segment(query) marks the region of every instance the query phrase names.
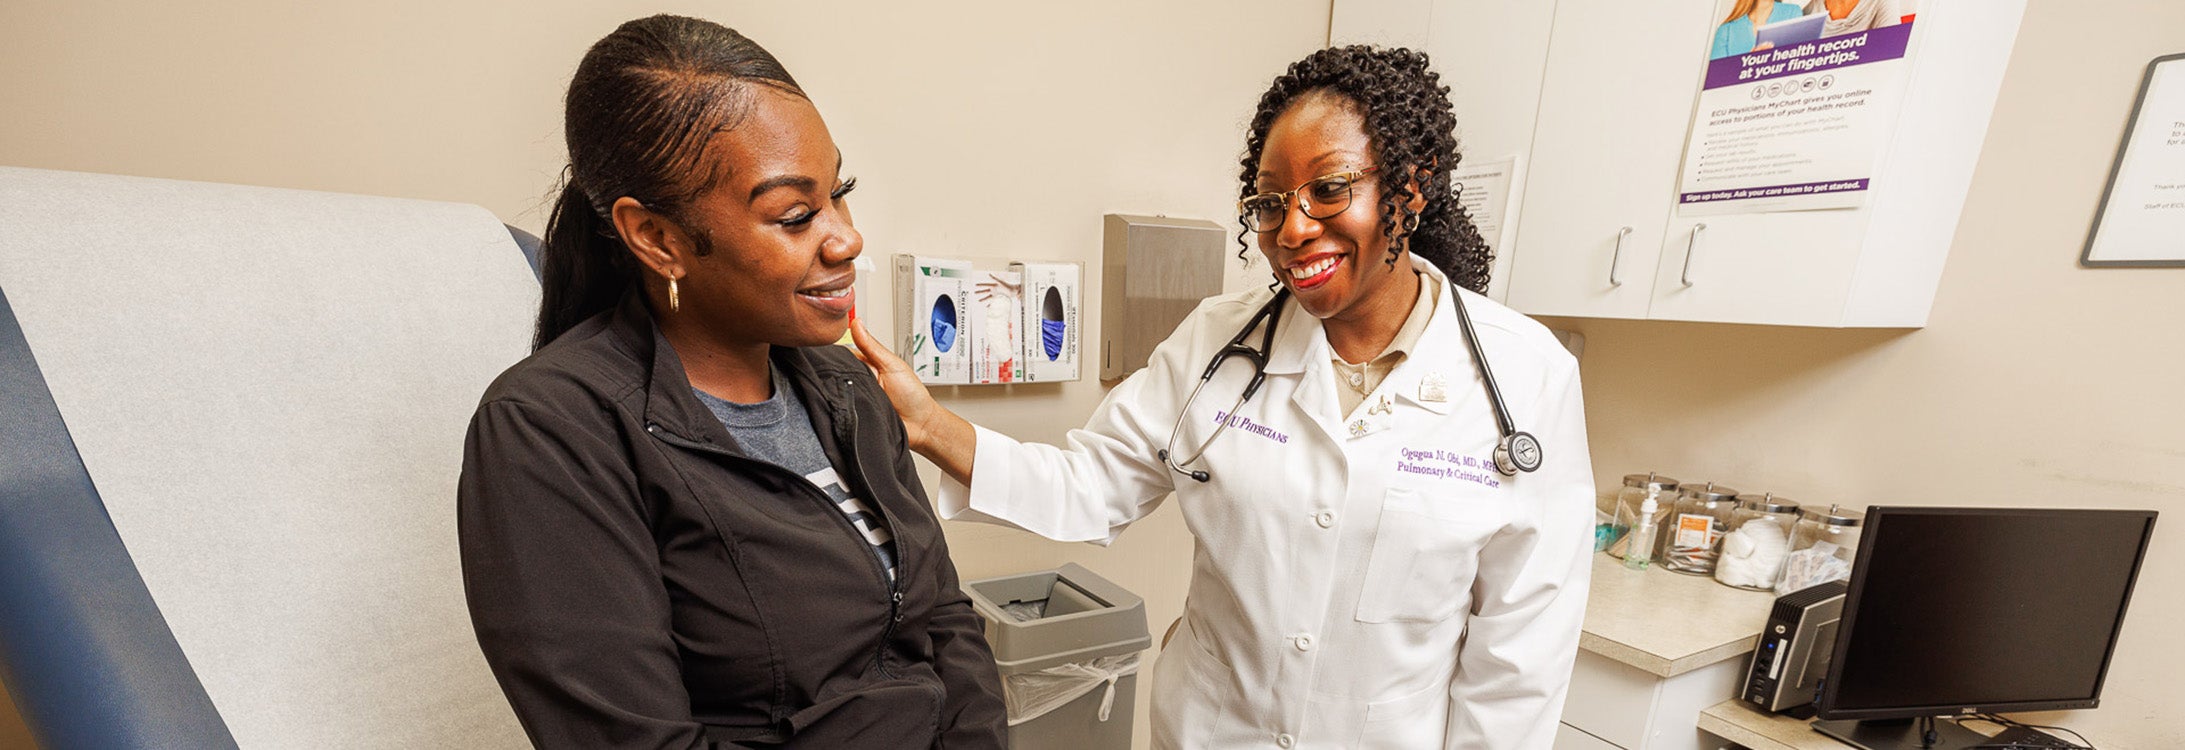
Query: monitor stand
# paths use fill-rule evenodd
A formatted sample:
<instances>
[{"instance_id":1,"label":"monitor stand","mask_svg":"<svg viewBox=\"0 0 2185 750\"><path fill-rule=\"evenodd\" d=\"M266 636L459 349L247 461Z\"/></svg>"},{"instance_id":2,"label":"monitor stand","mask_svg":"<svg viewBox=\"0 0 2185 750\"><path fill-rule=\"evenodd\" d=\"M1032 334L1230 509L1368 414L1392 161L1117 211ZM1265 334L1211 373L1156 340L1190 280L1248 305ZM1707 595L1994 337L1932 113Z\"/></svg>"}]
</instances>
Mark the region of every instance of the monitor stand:
<instances>
[{"instance_id":1,"label":"monitor stand","mask_svg":"<svg viewBox=\"0 0 2185 750\"><path fill-rule=\"evenodd\" d=\"M1921 722L1915 719L1868 721L1846 720L1814 720L1811 725L1818 732L1863 750L1923 750L1920 726ZM1934 745L1925 746L1925 750L1956 750L1988 743L1990 738L1977 732L1958 726L1955 722L1938 720L1933 723L1938 737Z\"/></svg>"}]
</instances>

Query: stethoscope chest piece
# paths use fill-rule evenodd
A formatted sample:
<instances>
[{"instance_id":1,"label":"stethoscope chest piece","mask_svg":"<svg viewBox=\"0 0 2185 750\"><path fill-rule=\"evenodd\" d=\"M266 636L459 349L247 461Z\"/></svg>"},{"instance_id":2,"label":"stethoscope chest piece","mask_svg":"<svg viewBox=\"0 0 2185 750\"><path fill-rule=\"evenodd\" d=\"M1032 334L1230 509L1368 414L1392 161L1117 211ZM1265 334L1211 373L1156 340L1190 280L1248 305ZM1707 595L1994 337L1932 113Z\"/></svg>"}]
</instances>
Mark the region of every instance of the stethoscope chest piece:
<instances>
[{"instance_id":1,"label":"stethoscope chest piece","mask_svg":"<svg viewBox=\"0 0 2185 750\"><path fill-rule=\"evenodd\" d=\"M1498 471L1507 476L1515 476L1521 472L1533 472L1542 465L1542 450L1538 440L1528 433L1521 431L1516 431L1498 440L1493 456L1493 460Z\"/></svg>"}]
</instances>

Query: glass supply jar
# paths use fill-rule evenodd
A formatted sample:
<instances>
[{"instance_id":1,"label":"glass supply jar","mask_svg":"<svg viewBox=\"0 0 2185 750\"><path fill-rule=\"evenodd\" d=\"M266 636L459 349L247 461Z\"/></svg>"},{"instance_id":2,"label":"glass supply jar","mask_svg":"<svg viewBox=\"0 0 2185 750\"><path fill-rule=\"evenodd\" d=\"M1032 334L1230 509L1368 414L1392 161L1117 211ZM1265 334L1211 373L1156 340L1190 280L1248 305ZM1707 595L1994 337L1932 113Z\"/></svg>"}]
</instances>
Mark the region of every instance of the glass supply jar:
<instances>
[{"instance_id":1,"label":"glass supply jar","mask_svg":"<svg viewBox=\"0 0 2185 750\"><path fill-rule=\"evenodd\" d=\"M1791 535L1790 551L1774 590L1780 596L1826 582L1848 579L1858 547L1864 513L1831 505L1825 510L1810 507L1802 509Z\"/></svg>"},{"instance_id":2,"label":"glass supply jar","mask_svg":"<svg viewBox=\"0 0 2185 750\"><path fill-rule=\"evenodd\" d=\"M1737 490L1710 483L1697 486L1687 484L1679 486L1677 501L1661 531L1660 553L1658 558L1665 569L1693 575L1708 575L1713 574L1722 536L1736 506Z\"/></svg>"},{"instance_id":3,"label":"glass supply jar","mask_svg":"<svg viewBox=\"0 0 2185 750\"><path fill-rule=\"evenodd\" d=\"M1612 556L1621 559L1631 542L1628 538L1629 531L1637 527L1639 508L1648 497L1655 498L1655 520L1658 527L1666 518L1674 503L1678 480L1650 473L1625 475L1616 501L1614 522L1617 539L1610 544L1606 551Z\"/></svg>"},{"instance_id":4,"label":"glass supply jar","mask_svg":"<svg viewBox=\"0 0 2185 750\"><path fill-rule=\"evenodd\" d=\"M1790 499L1766 495L1740 495L1721 543L1714 573L1717 581L1734 587L1758 590L1771 590L1778 579L1789 551L1790 537L1798 515L1798 504Z\"/></svg>"}]
</instances>

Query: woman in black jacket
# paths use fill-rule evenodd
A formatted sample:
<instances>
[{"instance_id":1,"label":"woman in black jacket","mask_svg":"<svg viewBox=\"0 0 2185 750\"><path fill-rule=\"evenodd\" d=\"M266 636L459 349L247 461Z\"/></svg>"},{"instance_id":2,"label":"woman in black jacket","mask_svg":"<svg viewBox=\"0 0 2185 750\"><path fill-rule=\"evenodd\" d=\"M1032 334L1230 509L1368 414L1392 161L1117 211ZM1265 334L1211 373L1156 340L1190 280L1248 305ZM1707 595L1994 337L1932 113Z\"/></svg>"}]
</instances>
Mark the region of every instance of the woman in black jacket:
<instances>
[{"instance_id":1,"label":"woman in black jacket","mask_svg":"<svg viewBox=\"0 0 2185 750\"><path fill-rule=\"evenodd\" d=\"M486 392L472 422L459 489L461 547L471 616L485 656L534 744L549 747L1001 748L1005 720L996 669L906 450L902 426L868 370L842 347L860 238L847 212L840 154L812 103L774 57L734 31L697 19L657 16L627 23L589 49L565 100L570 176L545 237L537 352L502 375Z\"/></svg>"}]
</instances>

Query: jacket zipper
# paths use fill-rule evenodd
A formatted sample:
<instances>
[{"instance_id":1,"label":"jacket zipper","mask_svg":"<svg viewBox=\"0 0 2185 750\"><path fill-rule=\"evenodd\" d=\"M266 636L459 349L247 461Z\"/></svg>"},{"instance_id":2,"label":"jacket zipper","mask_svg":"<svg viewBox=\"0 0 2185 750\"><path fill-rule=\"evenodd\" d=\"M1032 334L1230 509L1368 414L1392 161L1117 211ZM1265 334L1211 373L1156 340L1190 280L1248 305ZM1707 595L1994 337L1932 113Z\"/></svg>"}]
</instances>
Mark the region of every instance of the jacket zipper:
<instances>
[{"instance_id":1,"label":"jacket zipper","mask_svg":"<svg viewBox=\"0 0 2185 750\"><path fill-rule=\"evenodd\" d=\"M792 486L799 487L797 491L817 501L857 543L866 547L866 558L889 597L889 616L874 654L874 665L883 675L892 679L896 676L885 667L884 655L897 623L902 619L901 608L903 596L896 581L890 579L877 554L856 527L827 496L802 476L793 476ZM656 423L648 421L644 426L647 433L664 442L681 448L707 453L754 466L761 472L790 473L778 466L727 451L719 447L686 439L664 430ZM853 445L850 454L852 463L862 472L862 465ZM898 544L899 563L902 544Z\"/></svg>"},{"instance_id":2,"label":"jacket zipper","mask_svg":"<svg viewBox=\"0 0 2185 750\"><path fill-rule=\"evenodd\" d=\"M900 577L904 572L904 544L897 542L897 575L889 579L883 569L882 574L890 590L890 613L882 634L881 647L875 653L875 666L884 675L893 676L885 664L886 645L893 637L896 627L905 618L901 610L904 597L901 587ZM856 473L857 482L869 489L871 484L862 459L862 453L856 450L854 437L857 429L854 381L845 381L843 396L852 403L839 411L843 418L837 424L846 426L838 427L838 440L850 445L849 462ZM873 513L889 526L891 535L895 533L895 525L890 523L877 498L869 498Z\"/></svg>"}]
</instances>

